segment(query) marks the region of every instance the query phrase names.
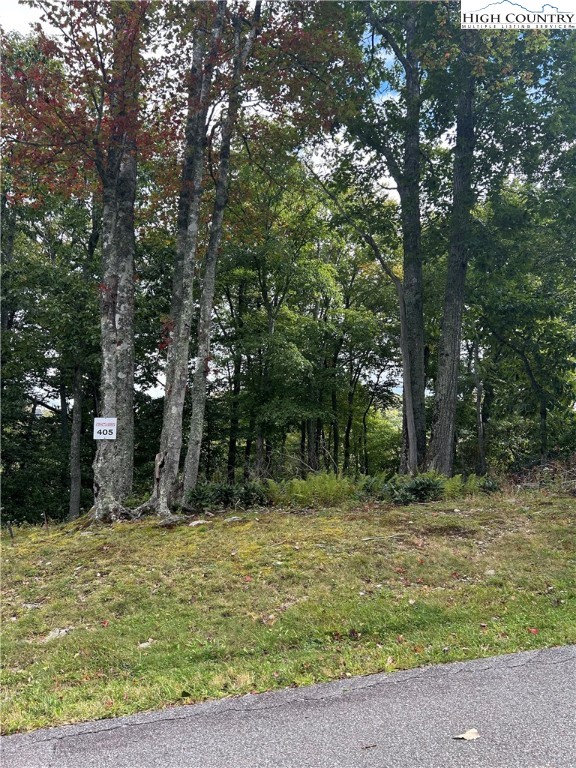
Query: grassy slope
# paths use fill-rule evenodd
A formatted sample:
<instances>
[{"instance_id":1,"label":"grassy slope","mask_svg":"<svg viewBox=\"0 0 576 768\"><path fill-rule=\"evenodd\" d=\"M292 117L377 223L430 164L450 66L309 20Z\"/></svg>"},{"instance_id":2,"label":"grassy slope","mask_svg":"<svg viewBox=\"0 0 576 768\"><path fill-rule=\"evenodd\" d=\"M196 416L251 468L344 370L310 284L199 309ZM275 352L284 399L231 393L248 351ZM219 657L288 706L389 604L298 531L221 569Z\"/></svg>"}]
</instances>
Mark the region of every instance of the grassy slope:
<instances>
[{"instance_id":1,"label":"grassy slope","mask_svg":"<svg viewBox=\"0 0 576 768\"><path fill-rule=\"evenodd\" d=\"M14 544L3 536L4 732L118 715L161 706L349 676L576 642L575 499L533 494L519 497L481 497L394 509L372 504L300 514L282 511L242 513L242 522L215 521L205 526L160 529L153 520L81 531L71 526L17 530ZM54 629L69 629L67 635L46 639Z\"/></svg>"}]
</instances>

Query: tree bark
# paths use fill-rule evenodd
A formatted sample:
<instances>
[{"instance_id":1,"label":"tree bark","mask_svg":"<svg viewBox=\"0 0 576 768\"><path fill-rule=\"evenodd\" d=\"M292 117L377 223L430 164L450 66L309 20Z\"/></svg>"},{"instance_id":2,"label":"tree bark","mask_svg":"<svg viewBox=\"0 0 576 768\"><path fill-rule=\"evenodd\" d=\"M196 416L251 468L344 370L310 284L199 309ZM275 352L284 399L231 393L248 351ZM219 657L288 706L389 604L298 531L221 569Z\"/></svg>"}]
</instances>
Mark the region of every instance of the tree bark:
<instances>
[{"instance_id":1,"label":"tree bark","mask_svg":"<svg viewBox=\"0 0 576 768\"><path fill-rule=\"evenodd\" d=\"M343 472L346 473L350 468L351 444L351 434L353 422L353 405L355 388L350 381L347 397L347 414L343 445Z\"/></svg>"},{"instance_id":2,"label":"tree bark","mask_svg":"<svg viewBox=\"0 0 576 768\"><path fill-rule=\"evenodd\" d=\"M103 183L102 245L103 273L100 288L100 318L102 361L100 416L117 417L117 440L99 440L94 463L94 505L91 516L98 520L112 520L123 515L122 501L131 492L133 475L134 424L133 405L134 375L134 260L135 250L134 207L136 194L138 101L140 74L140 32L144 11L133 9L122 3L112 5L114 29L113 78L115 86L110 95L110 106L113 125L106 160L99 154L97 164Z\"/></svg>"},{"instance_id":3,"label":"tree bark","mask_svg":"<svg viewBox=\"0 0 576 768\"><path fill-rule=\"evenodd\" d=\"M418 3L406 3L404 22L405 36L403 49L374 11L371 2L366 2L365 7L368 20L393 51L405 74L404 94L406 107L403 138L403 156L398 159L393 146L383 136L378 147L384 156L390 173L396 183L401 205L401 224L403 247L403 281L399 281L387 268L387 273L393 280L399 297L401 328L401 346L403 373L404 409L403 452L404 460L401 468L413 474L424 467L426 455L425 372L425 347L424 336L420 193L421 180L420 121L422 101L421 88L421 71L416 46Z\"/></svg>"},{"instance_id":4,"label":"tree bark","mask_svg":"<svg viewBox=\"0 0 576 768\"><path fill-rule=\"evenodd\" d=\"M403 246L403 299L405 320L404 345L409 373L409 380L404 382L404 388L407 393L404 404L411 409L412 415L406 416L409 427L407 431L408 438L416 441L417 467L424 467L426 445L425 388L423 294L420 205L420 183L421 171L420 148L420 112L421 108L420 75L417 57L414 51L416 27L416 16L412 15L407 19L405 64L406 80L406 127L402 175L399 180L398 189L401 201L401 219Z\"/></svg>"},{"instance_id":5,"label":"tree bark","mask_svg":"<svg viewBox=\"0 0 576 768\"><path fill-rule=\"evenodd\" d=\"M2 271L0 313L0 329L3 334L11 328L14 311L11 292L11 267L13 260L17 218L16 211L13 205L9 204L6 191L2 190L0 197L0 220L2 225L0 230L1 244L1 261Z\"/></svg>"},{"instance_id":6,"label":"tree bark","mask_svg":"<svg viewBox=\"0 0 576 768\"><path fill-rule=\"evenodd\" d=\"M70 445L70 489L69 508L67 518L70 521L79 517L80 512L81 490L81 443L82 421L82 401L83 397L82 384L82 369L78 364L74 370L72 423Z\"/></svg>"},{"instance_id":7,"label":"tree bark","mask_svg":"<svg viewBox=\"0 0 576 768\"><path fill-rule=\"evenodd\" d=\"M69 452L70 441L69 436L69 426L68 422L69 418L67 396L67 390L64 378L64 373L61 369L60 373L59 390L60 405L61 445L62 450L61 479L62 491L64 492L68 489L69 469L69 464L67 460Z\"/></svg>"},{"instance_id":8,"label":"tree bark","mask_svg":"<svg viewBox=\"0 0 576 768\"><path fill-rule=\"evenodd\" d=\"M230 412L230 421L227 462L227 480L229 484L234 484L237 464L237 448L240 418L240 404L239 399L241 391L242 373L242 356L240 345L240 337L246 305L245 294L245 284L241 281L238 287L238 305L236 314L232 309L233 305L233 298L228 295L232 315L235 319L236 347L234 354L232 380L232 396Z\"/></svg>"},{"instance_id":9,"label":"tree bark","mask_svg":"<svg viewBox=\"0 0 576 768\"><path fill-rule=\"evenodd\" d=\"M237 353L234 358L233 381L229 434L227 464L227 480L229 484L234 484L235 478L237 455L237 446L239 426L239 397L241 389L241 378L242 356Z\"/></svg>"},{"instance_id":10,"label":"tree bark","mask_svg":"<svg viewBox=\"0 0 576 768\"><path fill-rule=\"evenodd\" d=\"M183 412L188 379L189 348L194 307L193 289L200 221L200 206L204 191L202 183L205 161L207 124L215 66L217 61L224 22L226 6L225 0L219 0L212 22L208 46L207 20L199 22L194 31L194 45L188 85L189 103L185 137L186 145L180 186L177 239L173 279L171 314L168 330L169 337L163 419L159 453L156 458L153 496L150 503L160 517L170 517L173 504L177 501L177 485L182 446Z\"/></svg>"},{"instance_id":11,"label":"tree bark","mask_svg":"<svg viewBox=\"0 0 576 768\"><path fill-rule=\"evenodd\" d=\"M473 201L472 180L473 157L475 138L473 107L475 80L468 63L466 45L462 58L463 79L459 91L457 109L456 142L454 155L452 218L442 324L438 358L438 370L435 388L435 399L431 441L429 452L429 467L438 473L450 476L453 470L455 443L455 428L460 352L461 328L469 245L469 231Z\"/></svg>"},{"instance_id":12,"label":"tree bark","mask_svg":"<svg viewBox=\"0 0 576 768\"><path fill-rule=\"evenodd\" d=\"M244 455L243 477L246 481L250 479L251 469L251 460L253 439L255 428L255 417L253 411L250 416L248 431L248 435L246 441Z\"/></svg>"},{"instance_id":13,"label":"tree bark","mask_svg":"<svg viewBox=\"0 0 576 768\"><path fill-rule=\"evenodd\" d=\"M252 17L251 28L242 44L242 19L238 16L233 17L235 50L232 79L227 112L222 131L219 165L210 231L210 236L205 257L204 276L200 308L200 318L198 330L198 340L197 363L193 378L192 411L187 451L184 470L183 493L184 502L197 481L203 429L211 335L211 324L217 264L224 214L228 199L231 145L241 101L242 77L258 31L261 2L257 0Z\"/></svg>"},{"instance_id":14,"label":"tree bark","mask_svg":"<svg viewBox=\"0 0 576 768\"><path fill-rule=\"evenodd\" d=\"M477 338L473 345L473 353L472 370L476 394L476 414L477 436L477 443L478 453L476 465L476 473L480 476L484 476L487 470L486 461L485 433L485 415L483 411L484 385L480 374L479 357L479 346Z\"/></svg>"},{"instance_id":15,"label":"tree bark","mask_svg":"<svg viewBox=\"0 0 576 768\"><path fill-rule=\"evenodd\" d=\"M306 423L307 425L307 459L308 469L311 471L317 471L319 467L316 434L316 419L312 418L308 418Z\"/></svg>"}]
</instances>

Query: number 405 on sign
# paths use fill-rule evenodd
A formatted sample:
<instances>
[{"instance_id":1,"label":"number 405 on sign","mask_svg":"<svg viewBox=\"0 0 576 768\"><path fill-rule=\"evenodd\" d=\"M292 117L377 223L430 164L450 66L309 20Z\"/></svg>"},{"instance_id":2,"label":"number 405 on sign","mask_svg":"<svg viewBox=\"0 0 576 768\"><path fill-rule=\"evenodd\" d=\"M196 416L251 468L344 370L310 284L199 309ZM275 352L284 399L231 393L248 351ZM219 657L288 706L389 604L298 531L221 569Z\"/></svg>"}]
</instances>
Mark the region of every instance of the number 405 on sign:
<instances>
[{"instance_id":1,"label":"number 405 on sign","mask_svg":"<svg viewBox=\"0 0 576 768\"><path fill-rule=\"evenodd\" d=\"M93 438L96 440L116 440L117 418L94 418L94 425Z\"/></svg>"}]
</instances>

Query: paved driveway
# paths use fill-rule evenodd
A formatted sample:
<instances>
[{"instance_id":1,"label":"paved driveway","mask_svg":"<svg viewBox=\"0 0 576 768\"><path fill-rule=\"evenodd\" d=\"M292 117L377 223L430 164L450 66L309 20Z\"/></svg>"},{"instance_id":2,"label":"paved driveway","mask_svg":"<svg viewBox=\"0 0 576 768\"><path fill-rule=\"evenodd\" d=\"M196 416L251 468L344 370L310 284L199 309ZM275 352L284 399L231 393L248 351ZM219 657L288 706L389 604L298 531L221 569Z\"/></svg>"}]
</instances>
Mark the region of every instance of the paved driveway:
<instances>
[{"instance_id":1,"label":"paved driveway","mask_svg":"<svg viewBox=\"0 0 576 768\"><path fill-rule=\"evenodd\" d=\"M175 707L158 712L39 731L2 738L2 768L479 768L576 768L576 645L355 679L195 705ZM452 738L474 727L481 735L471 742Z\"/></svg>"}]
</instances>

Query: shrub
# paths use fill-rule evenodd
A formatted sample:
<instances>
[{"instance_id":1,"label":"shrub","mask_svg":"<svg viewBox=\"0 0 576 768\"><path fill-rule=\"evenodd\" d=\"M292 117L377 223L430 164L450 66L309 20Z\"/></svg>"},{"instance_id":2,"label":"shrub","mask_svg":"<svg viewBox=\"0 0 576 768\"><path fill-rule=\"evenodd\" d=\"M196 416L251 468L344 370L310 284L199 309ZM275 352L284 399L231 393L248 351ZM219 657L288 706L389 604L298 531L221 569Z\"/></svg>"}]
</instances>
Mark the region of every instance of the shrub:
<instances>
[{"instance_id":1,"label":"shrub","mask_svg":"<svg viewBox=\"0 0 576 768\"><path fill-rule=\"evenodd\" d=\"M452 498L464 496L468 496L481 493L486 493L488 494L497 492L501 490L501 484L496 478L488 477L480 477L473 474L464 479L462 475L457 475L451 478L443 478L445 498Z\"/></svg>"},{"instance_id":2,"label":"shrub","mask_svg":"<svg viewBox=\"0 0 576 768\"><path fill-rule=\"evenodd\" d=\"M254 506L267 506L271 501L269 489L263 485L255 482L248 482L239 486L238 501L239 499L240 506L246 508Z\"/></svg>"},{"instance_id":3,"label":"shrub","mask_svg":"<svg viewBox=\"0 0 576 768\"><path fill-rule=\"evenodd\" d=\"M411 492L415 500L420 502L437 500L442 498L444 494L443 478L430 474L424 474L415 477L406 484L406 489Z\"/></svg>"},{"instance_id":4,"label":"shrub","mask_svg":"<svg viewBox=\"0 0 576 768\"><path fill-rule=\"evenodd\" d=\"M480 480L479 484L480 490L484 493L488 494L495 493L501 491L502 487L500 482L495 478L485 477Z\"/></svg>"},{"instance_id":5,"label":"shrub","mask_svg":"<svg viewBox=\"0 0 576 768\"><path fill-rule=\"evenodd\" d=\"M358 490L356 485L350 479L333 474L319 473L310 475L305 479L294 479L278 483L270 481L269 486L273 503L288 506L311 507L320 506L335 506L355 496Z\"/></svg>"},{"instance_id":6,"label":"shrub","mask_svg":"<svg viewBox=\"0 0 576 768\"><path fill-rule=\"evenodd\" d=\"M402 505L406 505L414 501L414 498L411 492L407 487L407 485L401 482L391 481L385 485L382 490L382 495L384 499L390 501L395 504Z\"/></svg>"},{"instance_id":7,"label":"shrub","mask_svg":"<svg viewBox=\"0 0 576 768\"><path fill-rule=\"evenodd\" d=\"M393 503L403 505L415 502L433 501L442 498L444 494L443 478L432 473L428 473L413 477L396 475L382 487L382 496Z\"/></svg>"},{"instance_id":8,"label":"shrub","mask_svg":"<svg viewBox=\"0 0 576 768\"><path fill-rule=\"evenodd\" d=\"M460 473L450 478L444 478L443 480L444 498L451 499L460 497L466 493L466 481Z\"/></svg>"}]
</instances>

